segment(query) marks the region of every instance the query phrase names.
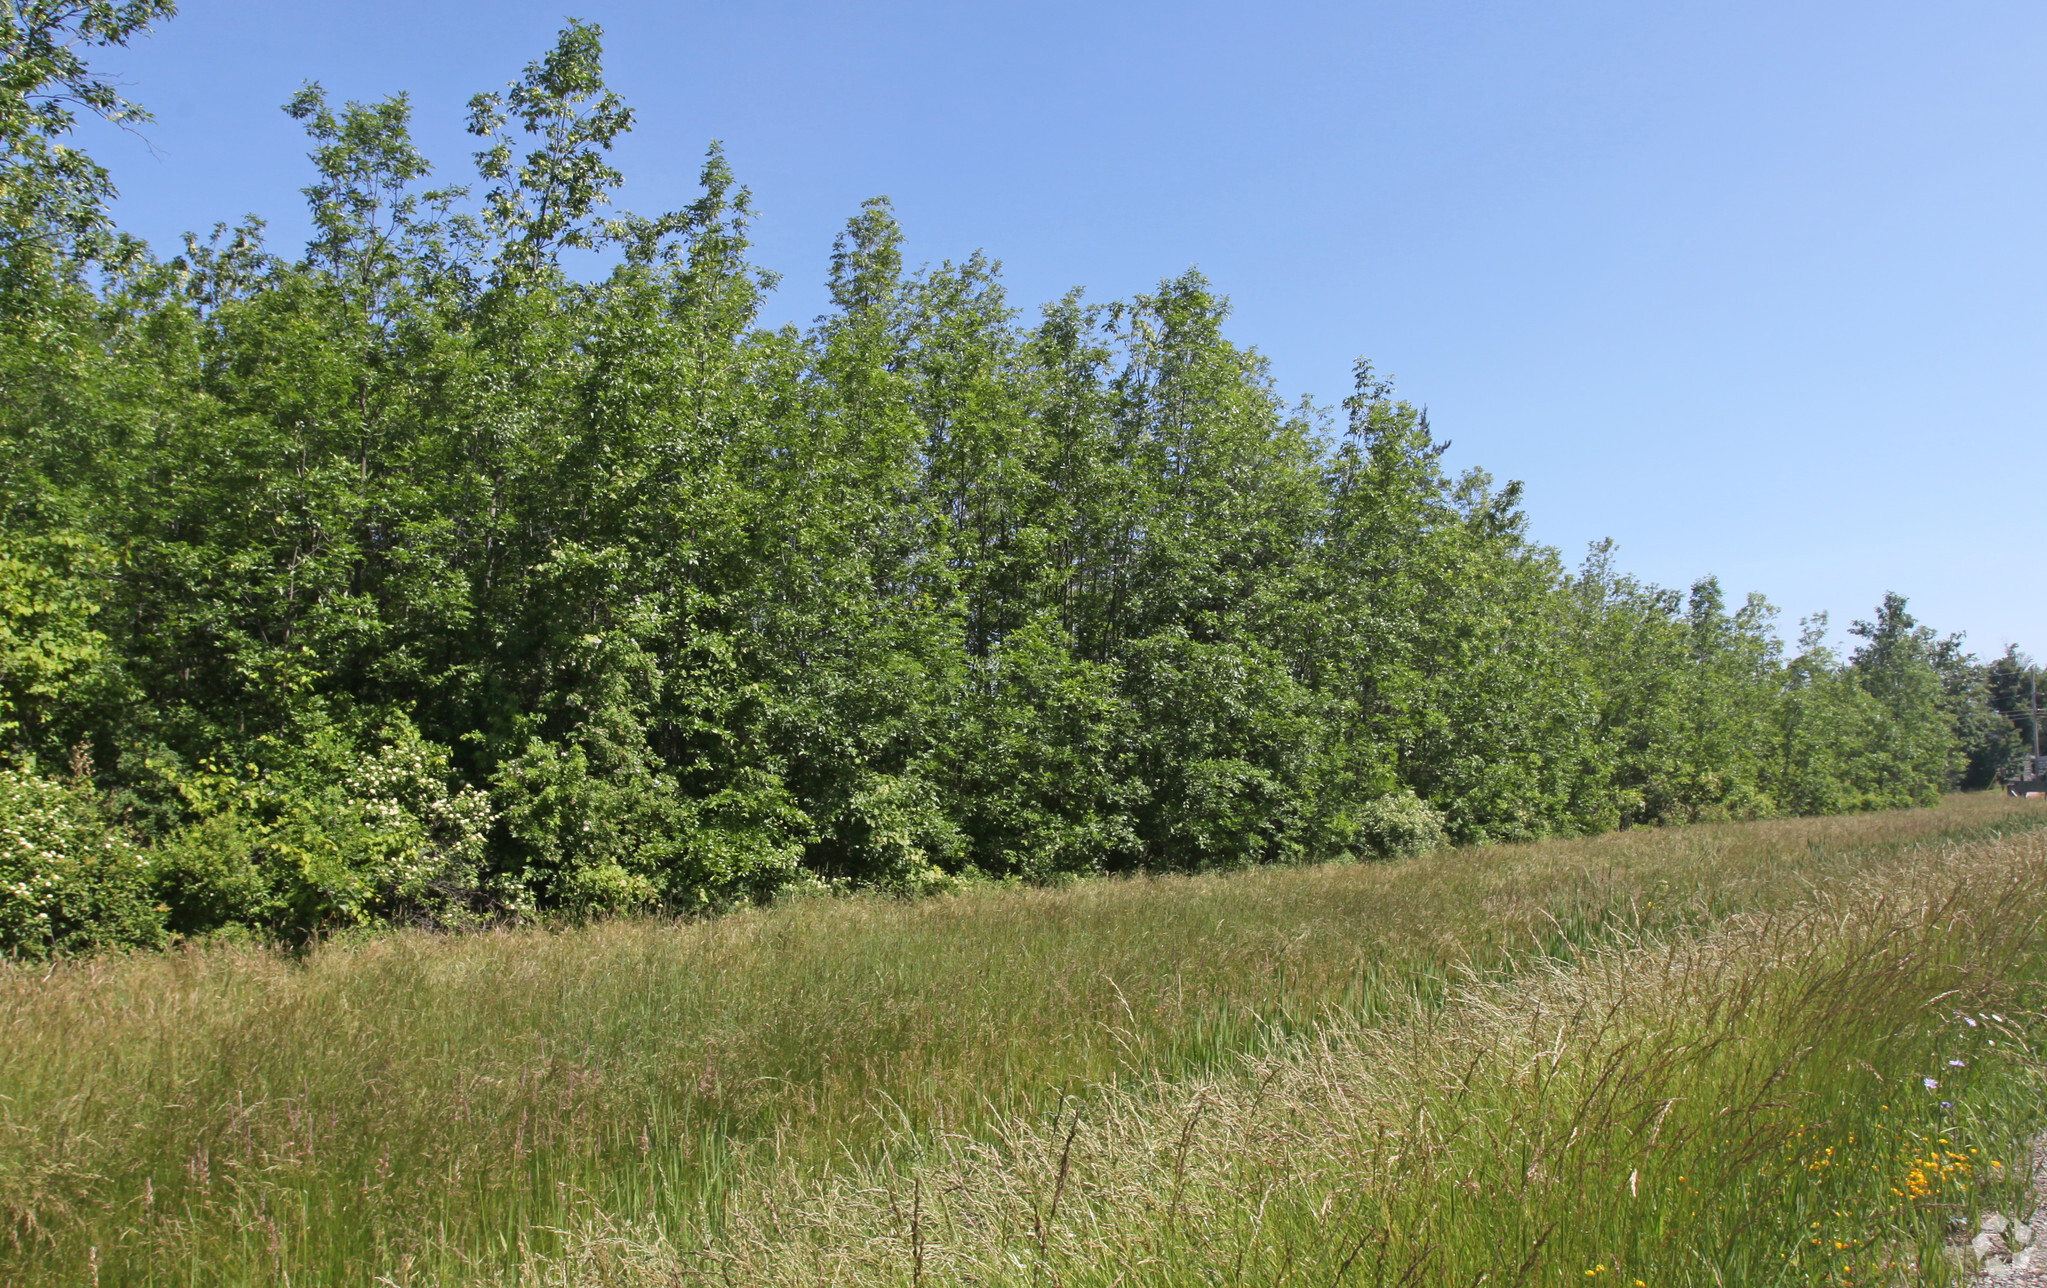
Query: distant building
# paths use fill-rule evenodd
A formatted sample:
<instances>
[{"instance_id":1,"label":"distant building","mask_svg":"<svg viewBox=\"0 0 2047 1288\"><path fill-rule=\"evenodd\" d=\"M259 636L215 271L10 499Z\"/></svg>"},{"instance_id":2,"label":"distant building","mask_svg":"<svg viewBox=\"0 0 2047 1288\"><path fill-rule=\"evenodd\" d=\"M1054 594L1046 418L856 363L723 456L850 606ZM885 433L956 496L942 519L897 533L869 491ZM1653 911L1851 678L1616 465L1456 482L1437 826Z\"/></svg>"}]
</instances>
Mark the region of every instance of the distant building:
<instances>
[{"instance_id":1,"label":"distant building","mask_svg":"<svg viewBox=\"0 0 2047 1288\"><path fill-rule=\"evenodd\" d=\"M2047 797L2047 756L2027 757L2025 776L2007 784L2008 794L2015 797L2028 798Z\"/></svg>"}]
</instances>

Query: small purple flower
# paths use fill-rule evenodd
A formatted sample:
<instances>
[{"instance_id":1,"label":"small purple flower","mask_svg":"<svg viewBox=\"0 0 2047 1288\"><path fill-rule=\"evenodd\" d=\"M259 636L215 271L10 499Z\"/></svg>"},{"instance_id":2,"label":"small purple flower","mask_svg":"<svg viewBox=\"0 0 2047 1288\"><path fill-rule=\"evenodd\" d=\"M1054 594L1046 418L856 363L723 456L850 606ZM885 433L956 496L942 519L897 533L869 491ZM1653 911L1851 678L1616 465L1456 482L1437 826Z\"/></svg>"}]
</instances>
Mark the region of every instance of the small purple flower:
<instances>
[{"instance_id":1,"label":"small purple flower","mask_svg":"<svg viewBox=\"0 0 2047 1288\"><path fill-rule=\"evenodd\" d=\"M1966 1061L1961 1059L1952 1059L1947 1062L1949 1066L1957 1068L1966 1067Z\"/></svg>"},{"instance_id":2,"label":"small purple flower","mask_svg":"<svg viewBox=\"0 0 2047 1288\"><path fill-rule=\"evenodd\" d=\"M1922 1079L1925 1088L1929 1090L1936 1090L1940 1085L1938 1080L1931 1077L1927 1077Z\"/></svg>"}]
</instances>

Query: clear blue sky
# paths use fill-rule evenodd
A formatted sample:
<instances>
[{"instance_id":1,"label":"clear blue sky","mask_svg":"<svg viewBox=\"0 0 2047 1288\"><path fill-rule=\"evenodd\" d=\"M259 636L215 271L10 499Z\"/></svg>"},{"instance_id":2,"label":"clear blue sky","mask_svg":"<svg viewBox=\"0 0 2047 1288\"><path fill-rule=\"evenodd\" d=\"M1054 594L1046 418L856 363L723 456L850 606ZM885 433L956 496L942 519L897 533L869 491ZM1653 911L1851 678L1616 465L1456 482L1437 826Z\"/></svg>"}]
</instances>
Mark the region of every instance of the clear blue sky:
<instances>
[{"instance_id":1,"label":"clear blue sky","mask_svg":"<svg viewBox=\"0 0 2047 1288\"><path fill-rule=\"evenodd\" d=\"M1714 571L1734 593L1758 589L1795 618L1829 609L1837 631L1895 587L1925 620L1989 655L2011 641L2047 654L2047 526L2036 517L2047 383L2047 4L2007 2L1442 3L729 3L188 0L185 13L144 44L103 59L159 117L143 141L89 134L123 189L122 222L169 252L181 232L257 212L283 249L302 243L303 140L277 107L307 78L348 99L412 91L420 134L448 176L469 174L462 102L507 80L547 47L566 12L604 26L611 79L641 114L620 155L631 182L621 204L647 214L688 200L705 142L720 138L761 207L757 258L786 275L773 320L813 317L834 231L871 194L893 197L917 259L955 258L981 247L1004 262L1015 299L1033 306L1075 284L1112 299L1196 264L1235 300L1234 337L1265 352L1287 393L1340 398L1354 355L1370 355L1455 443L1449 460L1526 481L1535 533L1575 561L1587 540L1617 538L1624 567L1673 586Z\"/></svg>"}]
</instances>

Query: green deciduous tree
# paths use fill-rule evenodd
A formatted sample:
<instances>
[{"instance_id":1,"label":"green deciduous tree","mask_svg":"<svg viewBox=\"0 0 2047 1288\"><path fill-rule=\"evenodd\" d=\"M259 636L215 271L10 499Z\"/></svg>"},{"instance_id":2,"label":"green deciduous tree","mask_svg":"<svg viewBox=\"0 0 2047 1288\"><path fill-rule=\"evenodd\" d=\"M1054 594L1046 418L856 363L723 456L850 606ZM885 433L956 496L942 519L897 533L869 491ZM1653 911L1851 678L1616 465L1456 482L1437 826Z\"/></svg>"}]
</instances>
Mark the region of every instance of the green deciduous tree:
<instances>
[{"instance_id":1,"label":"green deciduous tree","mask_svg":"<svg viewBox=\"0 0 2047 1288\"><path fill-rule=\"evenodd\" d=\"M309 84L285 106L310 138L312 242L295 260L271 249L254 219L161 260L106 230L104 171L61 145L74 107L140 120L81 57L139 34L169 5L24 4L0 25L0 201L7 204L0 326L0 715L10 769L0 808L41 841L11 854L8 951L48 951L242 930L293 938L362 922L720 907L820 882L919 891L978 876L1027 878L1419 853L1429 847L1708 819L1902 805L1992 775L2013 749L2012 658L1984 667L1887 600L1843 661L1811 630L1787 657L1761 599L1733 603L1712 577L1678 593L1624 575L1603 545L1573 574L1528 534L1519 486L1447 471L1429 419L1363 362L1340 409L1282 401L1262 357L1228 335L1229 303L1193 271L1127 301L1090 305L1077 290L1026 319L986 256L919 268L887 200L864 203L833 247L827 313L806 329L759 325L775 277L748 259L752 202L714 145L690 206L649 217L608 210L632 113L604 81L600 29L576 22L508 88L471 99L478 191L432 181L405 98L339 104Z\"/></svg>"}]
</instances>

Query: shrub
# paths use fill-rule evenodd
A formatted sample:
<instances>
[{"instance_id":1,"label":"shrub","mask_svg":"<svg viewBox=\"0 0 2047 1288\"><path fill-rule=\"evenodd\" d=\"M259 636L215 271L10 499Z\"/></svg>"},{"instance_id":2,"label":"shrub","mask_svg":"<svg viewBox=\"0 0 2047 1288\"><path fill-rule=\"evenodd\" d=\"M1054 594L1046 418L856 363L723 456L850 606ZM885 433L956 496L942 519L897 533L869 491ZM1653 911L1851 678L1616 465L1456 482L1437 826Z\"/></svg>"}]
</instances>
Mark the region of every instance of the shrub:
<instances>
[{"instance_id":1,"label":"shrub","mask_svg":"<svg viewBox=\"0 0 2047 1288\"><path fill-rule=\"evenodd\" d=\"M259 828L235 811L206 815L172 836L157 849L155 869L157 893L166 908L166 928L175 935L201 935L226 927L257 927L274 925L281 907L261 858Z\"/></svg>"},{"instance_id":2,"label":"shrub","mask_svg":"<svg viewBox=\"0 0 2047 1288\"><path fill-rule=\"evenodd\" d=\"M1410 792L1398 792L1379 797L1360 806L1353 815L1355 840L1377 857L1390 858L1410 857L1426 853L1443 845L1447 838L1443 817L1436 809Z\"/></svg>"},{"instance_id":3,"label":"shrub","mask_svg":"<svg viewBox=\"0 0 2047 1288\"><path fill-rule=\"evenodd\" d=\"M419 914L440 922L464 921L479 903L503 905L507 893L484 881L482 867L494 816L489 794L468 785L454 786L448 749L422 738L409 722L397 722L385 730L383 744L358 761L354 771L344 778L346 831L359 838L360 859L354 866L370 888L374 912Z\"/></svg>"},{"instance_id":4,"label":"shrub","mask_svg":"<svg viewBox=\"0 0 2047 1288\"><path fill-rule=\"evenodd\" d=\"M525 909L521 891L488 881L480 867L494 815L488 794L453 781L447 748L421 738L412 724L396 719L362 743L325 730L294 751L274 773L247 766L240 774L208 761L200 773L177 780L194 819L162 845L155 873L173 932L196 935L239 924L296 939L329 928L384 919L453 925L473 920L479 909Z\"/></svg>"},{"instance_id":5,"label":"shrub","mask_svg":"<svg viewBox=\"0 0 2047 1288\"><path fill-rule=\"evenodd\" d=\"M163 910L150 898L150 872L146 856L119 826L105 817L87 786L64 783L20 769L0 769L0 954L34 957L159 944L163 935Z\"/></svg>"}]
</instances>

